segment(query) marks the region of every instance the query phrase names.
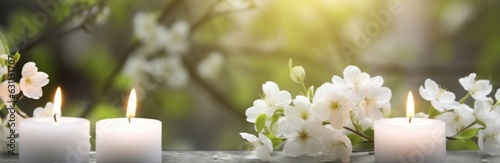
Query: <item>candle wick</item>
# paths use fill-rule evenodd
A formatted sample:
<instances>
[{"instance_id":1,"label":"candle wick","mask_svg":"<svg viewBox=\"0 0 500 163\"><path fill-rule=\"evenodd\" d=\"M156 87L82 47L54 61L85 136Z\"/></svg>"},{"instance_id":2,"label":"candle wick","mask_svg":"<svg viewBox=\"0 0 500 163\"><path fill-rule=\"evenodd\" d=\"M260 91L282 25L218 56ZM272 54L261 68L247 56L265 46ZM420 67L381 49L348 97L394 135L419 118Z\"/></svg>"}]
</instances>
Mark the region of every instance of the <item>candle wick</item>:
<instances>
[{"instance_id":1,"label":"candle wick","mask_svg":"<svg viewBox=\"0 0 500 163\"><path fill-rule=\"evenodd\" d=\"M128 120L130 124L131 122L131 117L128 117Z\"/></svg>"},{"instance_id":2,"label":"candle wick","mask_svg":"<svg viewBox=\"0 0 500 163\"><path fill-rule=\"evenodd\" d=\"M57 124L57 118L56 117L57 113L55 114L54 115L54 120Z\"/></svg>"},{"instance_id":3,"label":"candle wick","mask_svg":"<svg viewBox=\"0 0 500 163\"><path fill-rule=\"evenodd\" d=\"M411 116L409 119L409 123L411 124L412 118Z\"/></svg>"}]
</instances>

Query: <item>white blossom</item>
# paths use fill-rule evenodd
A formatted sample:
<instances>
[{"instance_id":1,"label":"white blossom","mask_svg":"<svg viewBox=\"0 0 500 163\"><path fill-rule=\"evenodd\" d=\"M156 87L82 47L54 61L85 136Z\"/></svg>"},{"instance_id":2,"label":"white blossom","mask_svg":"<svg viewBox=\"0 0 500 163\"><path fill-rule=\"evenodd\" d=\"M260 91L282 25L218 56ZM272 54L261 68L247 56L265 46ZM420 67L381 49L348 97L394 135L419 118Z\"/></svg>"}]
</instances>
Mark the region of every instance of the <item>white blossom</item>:
<instances>
[{"instance_id":1,"label":"white blossom","mask_svg":"<svg viewBox=\"0 0 500 163\"><path fill-rule=\"evenodd\" d=\"M188 38L190 30L190 27L188 23L184 21L177 21L177 22L173 24L169 31L169 35L167 43L165 43L165 47L167 52L172 55L179 55L183 54L187 52L189 48L189 42Z\"/></svg>"},{"instance_id":2,"label":"white blossom","mask_svg":"<svg viewBox=\"0 0 500 163\"><path fill-rule=\"evenodd\" d=\"M181 88L188 84L189 80L189 75L186 69L182 63L182 58L175 56L168 56L166 57L161 57L157 59L153 60L149 62L147 67L151 67L150 69L146 69L148 73L155 77L158 81L163 81L166 86L170 88Z\"/></svg>"},{"instance_id":3,"label":"white blossom","mask_svg":"<svg viewBox=\"0 0 500 163\"><path fill-rule=\"evenodd\" d=\"M142 78L144 75L146 70L145 69L146 66L147 68L148 62L144 56L140 55L132 55L126 62L124 67L123 70L122 70L125 75L129 76L132 81L132 85L136 85L140 83Z\"/></svg>"},{"instance_id":4,"label":"white blossom","mask_svg":"<svg viewBox=\"0 0 500 163\"><path fill-rule=\"evenodd\" d=\"M20 88L25 96L29 98L35 99L39 99L43 94L42 87L48 84L49 80L47 74L43 72L39 72L34 62L28 62L23 66L21 74L22 74L22 78L20 80Z\"/></svg>"},{"instance_id":5,"label":"white blossom","mask_svg":"<svg viewBox=\"0 0 500 163\"><path fill-rule=\"evenodd\" d=\"M50 117L54 116L55 112L53 110L53 103L51 102L47 102L47 103L44 108L40 107L37 107L33 112L33 117ZM55 115L59 117L62 115L58 114L60 115Z\"/></svg>"},{"instance_id":6,"label":"white blossom","mask_svg":"<svg viewBox=\"0 0 500 163\"><path fill-rule=\"evenodd\" d=\"M322 142L324 146L323 154L326 155L329 160L336 161L334 160L339 159L343 162L350 162L350 156L352 152L352 145L350 139L346 136L340 131L332 128L328 128L326 134L322 134Z\"/></svg>"},{"instance_id":7,"label":"white blossom","mask_svg":"<svg viewBox=\"0 0 500 163\"><path fill-rule=\"evenodd\" d=\"M255 156L260 159L264 161L269 161L271 158L270 154L273 150L273 148L271 140L267 137L261 133L260 132L258 137L257 137L254 135L246 133L240 133L241 136L250 143L251 147L250 147L254 153Z\"/></svg>"},{"instance_id":8,"label":"white blossom","mask_svg":"<svg viewBox=\"0 0 500 163\"><path fill-rule=\"evenodd\" d=\"M274 114L275 110L279 107L284 108L290 104L292 100L289 92L280 90L277 84L273 82L269 81L262 85L262 90L263 88L264 95L262 99L255 100L252 107L248 108L245 113L247 117L246 121L254 123L257 117L261 114L265 114L269 117L270 117Z\"/></svg>"},{"instance_id":9,"label":"white blossom","mask_svg":"<svg viewBox=\"0 0 500 163\"><path fill-rule=\"evenodd\" d=\"M295 66L291 68L290 72L290 76L293 82L298 83L302 83L305 77L305 71L303 67L301 66Z\"/></svg>"},{"instance_id":10,"label":"white blossom","mask_svg":"<svg viewBox=\"0 0 500 163\"><path fill-rule=\"evenodd\" d=\"M446 135L448 136L452 136L456 135L456 134L467 126L471 124L475 121L475 118L473 114L474 111L467 105L461 103L460 107L456 108L451 111L447 112L445 112L435 117L437 119L443 120L446 124Z\"/></svg>"},{"instance_id":11,"label":"white blossom","mask_svg":"<svg viewBox=\"0 0 500 163\"><path fill-rule=\"evenodd\" d=\"M459 79L460 84L461 84L466 91L468 91L475 100L484 101L488 101L488 97L486 97L492 90L492 85L491 85L489 80L477 80L476 77L476 73L472 73L465 77Z\"/></svg>"},{"instance_id":12,"label":"white blossom","mask_svg":"<svg viewBox=\"0 0 500 163\"><path fill-rule=\"evenodd\" d=\"M486 128L478 131L478 145L480 150L485 152L491 155L500 155L500 120L499 122L498 120L493 123L488 124Z\"/></svg>"},{"instance_id":13,"label":"white blossom","mask_svg":"<svg viewBox=\"0 0 500 163\"><path fill-rule=\"evenodd\" d=\"M349 112L353 109L353 104L351 100L344 95L345 91L341 86L337 86L333 84L329 83L325 83L317 89L311 107L313 114L323 121L328 120L333 127L337 129L343 128L349 119Z\"/></svg>"},{"instance_id":14,"label":"white blossom","mask_svg":"<svg viewBox=\"0 0 500 163\"><path fill-rule=\"evenodd\" d=\"M8 73L8 69L7 65L8 67L7 63L3 66L0 66L0 76L2 76L7 73ZM2 54L1 53L0 58L7 62L8 60L8 58L7 54ZM1 50L0 53L2 52ZM0 42L1 43L1 40ZM1 44L0 45L1 47Z\"/></svg>"},{"instance_id":15,"label":"white blossom","mask_svg":"<svg viewBox=\"0 0 500 163\"><path fill-rule=\"evenodd\" d=\"M305 121L312 120L313 120L316 118L312 115L310 107L311 103L307 97L300 95L299 94L293 101L294 106L289 106L285 108L284 113L284 117L289 119L294 118L299 118Z\"/></svg>"},{"instance_id":16,"label":"white blossom","mask_svg":"<svg viewBox=\"0 0 500 163\"><path fill-rule=\"evenodd\" d=\"M105 6L102 6L97 8L95 7L91 9L94 10L98 10L96 11L95 12L95 20L97 24L103 24L107 21L109 17L110 11L109 7Z\"/></svg>"},{"instance_id":17,"label":"white blossom","mask_svg":"<svg viewBox=\"0 0 500 163\"><path fill-rule=\"evenodd\" d=\"M168 44L170 38L170 34L167 28L161 25L157 24L155 15L148 13L138 12L134 17L133 23L134 27L134 35L142 42L139 50L142 55L148 56L154 54L164 47Z\"/></svg>"},{"instance_id":18,"label":"white blossom","mask_svg":"<svg viewBox=\"0 0 500 163\"><path fill-rule=\"evenodd\" d=\"M455 102L455 94L444 89L439 87L437 83L434 81L430 79L426 79L424 85L425 86L420 86L420 94L425 100L430 101L433 107L440 112L444 111L445 110L449 110L451 106L453 106Z\"/></svg>"},{"instance_id":19,"label":"white blossom","mask_svg":"<svg viewBox=\"0 0 500 163\"><path fill-rule=\"evenodd\" d=\"M494 111L490 111L492 107L490 103L485 101L475 101L474 106L474 115L475 115L477 119L487 124L489 124L493 123L498 119L500 118L499 114L498 113Z\"/></svg>"},{"instance_id":20,"label":"white blossom","mask_svg":"<svg viewBox=\"0 0 500 163\"><path fill-rule=\"evenodd\" d=\"M7 80L6 80L0 84L0 96L3 102L6 106L7 107L11 107L13 99L11 98L16 98L14 97L16 96L12 97L10 92L11 89L9 89L9 84ZM12 83L14 92L15 93L11 93L14 95L20 94L18 93L20 92L19 85L16 83Z\"/></svg>"},{"instance_id":21,"label":"white blossom","mask_svg":"<svg viewBox=\"0 0 500 163\"><path fill-rule=\"evenodd\" d=\"M325 130L320 121L305 121L299 118L290 118L282 122L288 125L280 125L282 134L287 138L286 142L283 149L286 155L296 157L305 154L309 156L315 156L319 155L323 148L323 144L321 143L320 136L324 134Z\"/></svg>"},{"instance_id":22,"label":"white blossom","mask_svg":"<svg viewBox=\"0 0 500 163\"><path fill-rule=\"evenodd\" d=\"M216 79L219 75L225 61L223 60L225 60L222 54L218 52L212 52L199 63L197 71L200 76L201 77L207 79Z\"/></svg>"},{"instance_id":23,"label":"white blossom","mask_svg":"<svg viewBox=\"0 0 500 163\"><path fill-rule=\"evenodd\" d=\"M392 96L391 90L389 88L385 87L381 87L379 88L375 87L373 88L369 88L365 89L365 98L361 101L360 106L363 111L363 113L373 120L383 119L385 117L384 116L380 109L384 108L386 105L390 103L390 100Z\"/></svg>"}]
</instances>

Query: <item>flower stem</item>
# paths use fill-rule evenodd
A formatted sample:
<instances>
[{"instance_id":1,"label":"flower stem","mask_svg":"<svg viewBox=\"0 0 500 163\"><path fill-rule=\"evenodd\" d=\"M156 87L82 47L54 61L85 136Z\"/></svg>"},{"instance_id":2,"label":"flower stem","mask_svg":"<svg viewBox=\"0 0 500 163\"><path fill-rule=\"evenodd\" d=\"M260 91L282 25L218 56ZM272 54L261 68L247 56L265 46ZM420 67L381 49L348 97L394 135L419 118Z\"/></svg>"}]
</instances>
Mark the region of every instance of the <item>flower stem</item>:
<instances>
[{"instance_id":1,"label":"flower stem","mask_svg":"<svg viewBox=\"0 0 500 163\"><path fill-rule=\"evenodd\" d=\"M462 104L471 96L470 92L469 92L458 102L461 104Z\"/></svg>"},{"instance_id":2,"label":"flower stem","mask_svg":"<svg viewBox=\"0 0 500 163\"><path fill-rule=\"evenodd\" d=\"M365 139L370 142L374 142L374 140L372 139L360 132L355 130L348 127L346 127L344 126L343 128L352 132Z\"/></svg>"},{"instance_id":3,"label":"flower stem","mask_svg":"<svg viewBox=\"0 0 500 163\"><path fill-rule=\"evenodd\" d=\"M428 115L430 119L435 118L438 114L439 116L439 111L438 111L431 105L429 109L429 111Z\"/></svg>"},{"instance_id":4,"label":"flower stem","mask_svg":"<svg viewBox=\"0 0 500 163\"><path fill-rule=\"evenodd\" d=\"M453 136L449 137L445 137L450 140L455 140L456 138L455 137L459 135L463 132L465 131L474 125L478 123L479 122L475 121L473 122L464 128L459 132Z\"/></svg>"}]
</instances>

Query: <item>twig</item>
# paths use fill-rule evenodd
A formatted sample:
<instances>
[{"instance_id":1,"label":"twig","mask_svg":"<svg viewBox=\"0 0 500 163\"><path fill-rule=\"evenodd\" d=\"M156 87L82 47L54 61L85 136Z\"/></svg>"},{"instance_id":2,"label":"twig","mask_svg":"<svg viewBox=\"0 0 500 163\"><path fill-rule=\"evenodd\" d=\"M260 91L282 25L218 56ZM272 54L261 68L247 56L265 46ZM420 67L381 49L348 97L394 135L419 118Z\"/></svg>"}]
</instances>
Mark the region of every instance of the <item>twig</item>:
<instances>
[{"instance_id":1,"label":"twig","mask_svg":"<svg viewBox=\"0 0 500 163\"><path fill-rule=\"evenodd\" d=\"M226 97L220 93L218 93L220 92L209 85L211 84L209 84L202 79L200 77L196 72L195 67L190 64L187 60L188 59L183 59L183 62L191 78L201 86L209 93L213 96L210 97L212 97L224 106L223 108L232 113L236 116L240 118L245 119L246 118L245 114L235 109L238 107L233 106L233 104L229 101L228 101Z\"/></svg>"},{"instance_id":2,"label":"twig","mask_svg":"<svg viewBox=\"0 0 500 163\"><path fill-rule=\"evenodd\" d=\"M364 134L352 129L348 127L343 127L343 128L352 132L362 137L368 141L373 142L374 142L374 140L365 135Z\"/></svg>"},{"instance_id":3,"label":"twig","mask_svg":"<svg viewBox=\"0 0 500 163\"><path fill-rule=\"evenodd\" d=\"M459 135L468 129L476 124L478 122L474 121L476 122L473 122L461 130L461 131L454 135L450 137L447 136L446 139L452 140L456 140L456 139L455 137Z\"/></svg>"}]
</instances>

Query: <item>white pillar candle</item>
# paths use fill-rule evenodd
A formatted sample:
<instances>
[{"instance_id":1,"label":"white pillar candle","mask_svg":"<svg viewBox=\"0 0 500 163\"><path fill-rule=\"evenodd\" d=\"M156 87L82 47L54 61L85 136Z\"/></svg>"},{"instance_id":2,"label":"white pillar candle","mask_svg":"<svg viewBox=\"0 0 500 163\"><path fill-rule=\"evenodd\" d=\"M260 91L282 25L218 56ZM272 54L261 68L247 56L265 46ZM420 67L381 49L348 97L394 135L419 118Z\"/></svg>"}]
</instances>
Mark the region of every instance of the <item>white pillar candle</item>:
<instances>
[{"instance_id":1,"label":"white pillar candle","mask_svg":"<svg viewBox=\"0 0 500 163\"><path fill-rule=\"evenodd\" d=\"M89 138L90 124L88 120L82 118L58 117L54 116L55 117L34 118L30 118L22 120L19 127L19 162L29 163L36 162L70 162L79 163L88 162L90 147ZM60 115L61 97L60 89L58 87L56 94L53 111L53 114L56 114Z\"/></svg>"},{"instance_id":2,"label":"white pillar candle","mask_svg":"<svg viewBox=\"0 0 500 163\"><path fill-rule=\"evenodd\" d=\"M389 118L375 121L374 126L375 150L375 158L376 162L417 162L430 163L445 162L446 158L446 141L445 136L446 126L444 122L440 120L417 118L409 118ZM410 93L408 100L408 112L406 116L413 117L413 100Z\"/></svg>"},{"instance_id":3,"label":"white pillar candle","mask_svg":"<svg viewBox=\"0 0 500 163\"><path fill-rule=\"evenodd\" d=\"M139 162L158 163L162 161L161 139L162 139L161 133L162 123L157 120L142 118L133 118L135 111L136 99L135 90L131 90L127 112L127 118L117 118L101 120L96 123L96 162Z\"/></svg>"}]
</instances>

